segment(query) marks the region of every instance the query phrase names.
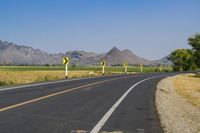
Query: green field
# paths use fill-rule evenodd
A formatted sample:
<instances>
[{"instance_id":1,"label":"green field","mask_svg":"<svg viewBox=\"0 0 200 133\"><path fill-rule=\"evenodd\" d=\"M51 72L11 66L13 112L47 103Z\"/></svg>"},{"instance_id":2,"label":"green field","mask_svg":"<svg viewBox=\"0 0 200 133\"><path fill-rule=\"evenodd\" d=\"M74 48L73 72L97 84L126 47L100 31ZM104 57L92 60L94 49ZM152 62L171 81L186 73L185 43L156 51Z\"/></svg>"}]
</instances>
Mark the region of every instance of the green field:
<instances>
[{"instance_id":1,"label":"green field","mask_svg":"<svg viewBox=\"0 0 200 133\"><path fill-rule=\"evenodd\" d=\"M65 66L0 66L0 86L12 85L21 84L26 84L38 82L42 82L52 80L56 80L65 79ZM69 66L69 72L68 77L70 78L89 77L102 75L102 67L100 66L79 66L75 67ZM105 74L120 74L124 73L124 67L114 67L106 66L105 69ZM158 71L158 68L154 67L143 67L143 72L145 73ZM140 67L136 67L132 66L128 68L128 73L135 73L140 72ZM165 72L168 68L164 68L166 69Z\"/></svg>"},{"instance_id":2,"label":"green field","mask_svg":"<svg viewBox=\"0 0 200 133\"><path fill-rule=\"evenodd\" d=\"M65 70L65 66L0 66L0 71L60 71ZM75 67L69 66L69 71L84 70L97 72L102 70L102 67L100 66L79 66ZM124 72L124 67L116 67L106 66L105 68L105 72L108 73L120 73ZM143 67L143 72L154 72L158 71L158 67ZM140 67L133 66L129 66L128 68L128 72L140 72ZM163 71L168 71L168 68L163 68Z\"/></svg>"}]
</instances>

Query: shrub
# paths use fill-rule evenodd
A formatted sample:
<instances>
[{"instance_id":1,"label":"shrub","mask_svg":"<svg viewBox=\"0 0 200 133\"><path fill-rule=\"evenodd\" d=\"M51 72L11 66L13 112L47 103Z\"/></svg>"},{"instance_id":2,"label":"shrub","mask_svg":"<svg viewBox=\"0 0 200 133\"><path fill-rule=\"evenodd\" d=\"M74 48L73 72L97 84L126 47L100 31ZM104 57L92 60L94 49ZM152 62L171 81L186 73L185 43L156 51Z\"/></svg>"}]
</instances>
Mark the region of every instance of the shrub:
<instances>
[{"instance_id":1,"label":"shrub","mask_svg":"<svg viewBox=\"0 0 200 133\"><path fill-rule=\"evenodd\" d=\"M14 83L11 81L0 81L0 86L12 85Z\"/></svg>"},{"instance_id":2,"label":"shrub","mask_svg":"<svg viewBox=\"0 0 200 133\"><path fill-rule=\"evenodd\" d=\"M200 78L200 74L196 74L195 77Z\"/></svg>"}]
</instances>

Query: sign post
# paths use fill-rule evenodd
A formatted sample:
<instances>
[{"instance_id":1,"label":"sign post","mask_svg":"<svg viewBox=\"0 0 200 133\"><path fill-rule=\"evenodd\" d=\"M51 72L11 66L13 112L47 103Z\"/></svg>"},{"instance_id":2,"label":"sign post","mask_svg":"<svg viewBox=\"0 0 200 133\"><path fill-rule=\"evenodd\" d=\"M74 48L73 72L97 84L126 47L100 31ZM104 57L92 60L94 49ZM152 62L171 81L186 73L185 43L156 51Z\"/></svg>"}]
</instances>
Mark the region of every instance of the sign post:
<instances>
[{"instance_id":1,"label":"sign post","mask_svg":"<svg viewBox=\"0 0 200 133\"><path fill-rule=\"evenodd\" d=\"M128 63L126 61L124 64L125 69L125 73L127 73L127 71Z\"/></svg>"},{"instance_id":2,"label":"sign post","mask_svg":"<svg viewBox=\"0 0 200 133\"><path fill-rule=\"evenodd\" d=\"M169 65L168 68L171 73L173 67L171 66L173 65Z\"/></svg>"},{"instance_id":3,"label":"sign post","mask_svg":"<svg viewBox=\"0 0 200 133\"><path fill-rule=\"evenodd\" d=\"M65 64L65 76L67 80L68 77L68 70L69 58L65 57L63 59L63 64Z\"/></svg>"},{"instance_id":4,"label":"sign post","mask_svg":"<svg viewBox=\"0 0 200 133\"><path fill-rule=\"evenodd\" d=\"M104 76L105 72L105 61L103 60L102 59L100 63L102 67L102 73Z\"/></svg>"},{"instance_id":5,"label":"sign post","mask_svg":"<svg viewBox=\"0 0 200 133\"><path fill-rule=\"evenodd\" d=\"M161 64L160 63L159 68L159 69L161 73L163 69L163 65Z\"/></svg>"},{"instance_id":6,"label":"sign post","mask_svg":"<svg viewBox=\"0 0 200 133\"><path fill-rule=\"evenodd\" d=\"M142 73L143 71L143 64L140 64L140 69Z\"/></svg>"}]
</instances>

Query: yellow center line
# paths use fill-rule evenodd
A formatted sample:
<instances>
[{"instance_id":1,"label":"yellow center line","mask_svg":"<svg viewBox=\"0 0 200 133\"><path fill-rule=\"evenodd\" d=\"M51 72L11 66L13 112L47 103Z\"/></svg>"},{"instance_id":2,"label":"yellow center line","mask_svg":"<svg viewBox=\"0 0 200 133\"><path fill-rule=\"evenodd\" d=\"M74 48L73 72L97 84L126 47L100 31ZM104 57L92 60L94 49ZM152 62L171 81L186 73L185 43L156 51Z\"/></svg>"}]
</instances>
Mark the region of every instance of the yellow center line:
<instances>
[{"instance_id":1,"label":"yellow center line","mask_svg":"<svg viewBox=\"0 0 200 133\"><path fill-rule=\"evenodd\" d=\"M88 84L73 88L66 90L65 90L58 92L54 93L44 96L34 99L23 102L16 104L6 107L0 109L0 112L6 111L11 109L15 108L31 103L39 101L55 96L65 93L81 89L82 88L88 87L90 86L99 84L115 80L119 79L123 79L131 76L126 76L128 77L118 78L112 79L101 81Z\"/></svg>"}]
</instances>

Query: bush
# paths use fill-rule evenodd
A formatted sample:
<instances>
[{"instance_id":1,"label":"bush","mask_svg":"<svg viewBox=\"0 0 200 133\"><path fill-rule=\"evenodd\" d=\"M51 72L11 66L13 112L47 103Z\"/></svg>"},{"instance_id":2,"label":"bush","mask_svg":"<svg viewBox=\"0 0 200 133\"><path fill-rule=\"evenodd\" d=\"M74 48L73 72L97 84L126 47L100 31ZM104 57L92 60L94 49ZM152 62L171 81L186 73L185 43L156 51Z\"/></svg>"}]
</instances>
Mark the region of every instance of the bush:
<instances>
[{"instance_id":1,"label":"bush","mask_svg":"<svg viewBox=\"0 0 200 133\"><path fill-rule=\"evenodd\" d=\"M169 70L164 69L164 72L169 72Z\"/></svg>"},{"instance_id":2,"label":"bush","mask_svg":"<svg viewBox=\"0 0 200 133\"><path fill-rule=\"evenodd\" d=\"M200 74L196 74L195 77L200 78Z\"/></svg>"},{"instance_id":3,"label":"bush","mask_svg":"<svg viewBox=\"0 0 200 133\"><path fill-rule=\"evenodd\" d=\"M13 82L9 81L0 81L0 86L13 85Z\"/></svg>"},{"instance_id":4,"label":"bush","mask_svg":"<svg viewBox=\"0 0 200 133\"><path fill-rule=\"evenodd\" d=\"M47 75L43 76L39 76L35 81L36 82L43 82L53 80L58 80L60 78L58 76L54 76Z\"/></svg>"}]
</instances>

